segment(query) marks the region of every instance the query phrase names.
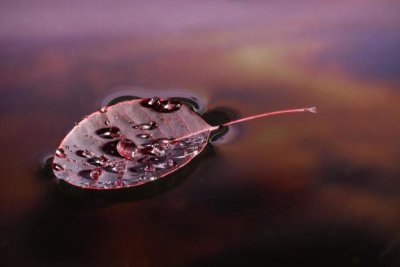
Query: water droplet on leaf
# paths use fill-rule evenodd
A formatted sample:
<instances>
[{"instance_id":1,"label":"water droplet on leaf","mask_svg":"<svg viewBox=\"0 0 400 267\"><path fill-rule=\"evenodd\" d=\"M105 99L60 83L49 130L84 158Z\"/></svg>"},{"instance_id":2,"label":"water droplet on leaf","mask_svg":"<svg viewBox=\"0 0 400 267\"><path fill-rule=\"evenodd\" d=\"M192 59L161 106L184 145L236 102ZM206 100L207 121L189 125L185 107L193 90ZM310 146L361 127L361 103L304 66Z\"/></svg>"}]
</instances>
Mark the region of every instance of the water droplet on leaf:
<instances>
[{"instance_id":1,"label":"water droplet on leaf","mask_svg":"<svg viewBox=\"0 0 400 267\"><path fill-rule=\"evenodd\" d=\"M94 157L89 159L88 162L89 163L96 166L106 166L108 163L108 159L103 155L99 157Z\"/></svg>"},{"instance_id":2,"label":"water droplet on leaf","mask_svg":"<svg viewBox=\"0 0 400 267\"><path fill-rule=\"evenodd\" d=\"M104 128L97 130L96 134L97 133L100 137L107 139L117 139L121 137L121 132L120 128L116 127L117 126L113 126L109 128Z\"/></svg>"},{"instance_id":3,"label":"water droplet on leaf","mask_svg":"<svg viewBox=\"0 0 400 267\"><path fill-rule=\"evenodd\" d=\"M56 172L61 171L65 170L63 169L65 168L60 165L61 164L53 163L52 167L54 171L58 171Z\"/></svg>"},{"instance_id":4,"label":"water droplet on leaf","mask_svg":"<svg viewBox=\"0 0 400 267\"><path fill-rule=\"evenodd\" d=\"M151 135L146 133L142 133L144 134L140 134L136 135L138 138L143 139L147 139L151 137Z\"/></svg>"},{"instance_id":5,"label":"water droplet on leaf","mask_svg":"<svg viewBox=\"0 0 400 267\"><path fill-rule=\"evenodd\" d=\"M155 110L159 112L166 113L174 112L180 109L181 108L181 104L179 101L173 100L163 100L158 107L155 108Z\"/></svg>"},{"instance_id":6,"label":"water droplet on leaf","mask_svg":"<svg viewBox=\"0 0 400 267\"><path fill-rule=\"evenodd\" d=\"M98 180L98 179L101 175L102 174L102 170L100 168L97 168L93 169L90 173L90 177L94 180Z\"/></svg>"},{"instance_id":7,"label":"water droplet on leaf","mask_svg":"<svg viewBox=\"0 0 400 267\"><path fill-rule=\"evenodd\" d=\"M131 140L126 138L122 138L117 144L116 148L119 154L123 157L127 159L133 159L137 151L137 147L135 143Z\"/></svg>"},{"instance_id":8,"label":"water droplet on leaf","mask_svg":"<svg viewBox=\"0 0 400 267\"><path fill-rule=\"evenodd\" d=\"M126 165L125 162L121 161L119 162L113 163L112 166L111 170L116 173L121 175L125 173L126 169Z\"/></svg>"},{"instance_id":9,"label":"water droplet on leaf","mask_svg":"<svg viewBox=\"0 0 400 267\"><path fill-rule=\"evenodd\" d=\"M88 158L90 158L94 157L94 154L87 150L79 150L75 152L77 153L76 154L81 157Z\"/></svg>"},{"instance_id":10,"label":"water droplet on leaf","mask_svg":"<svg viewBox=\"0 0 400 267\"><path fill-rule=\"evenodd\" d=\"M133 126L132 128L136 129L145 130L153 130L157 128L158 126L158 124L157 123L152 121L153 122L147 123L145 123Z\"/></svg>"},{"instance_id":11,"label":"water droplet on leaf","mask_svg":"<svg viewBox=\"0 0 400 267\"><path fill-rule=\"evenodd\" d=\"M156 97L152 97L154 98L146 99L145 99L141 102L142 106L152 108L158 107L159 106L161 102L160 98Z\"/></svg>"},{"instance_id":12,"label":"water droplet on leaf","mask_svg":"<svg viewBox=\"0 0 400 267\"><path fill-rule=\"evenodd\" d=\"M63 148L59 148L55 151L57 152L55 153L57 157L62 158L66 158L66 154Z\"/></svg>"}]
</instances>

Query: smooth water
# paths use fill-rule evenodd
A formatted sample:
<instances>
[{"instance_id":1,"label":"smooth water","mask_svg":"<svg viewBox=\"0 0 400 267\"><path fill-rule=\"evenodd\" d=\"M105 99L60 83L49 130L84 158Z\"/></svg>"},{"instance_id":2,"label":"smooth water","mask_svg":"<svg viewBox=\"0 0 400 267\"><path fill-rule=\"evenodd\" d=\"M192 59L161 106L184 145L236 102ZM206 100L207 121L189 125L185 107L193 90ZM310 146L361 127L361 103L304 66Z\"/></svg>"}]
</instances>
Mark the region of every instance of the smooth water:
<instances>
[{"instance_id":1,"label":"smooth water","mask_svg":"<svg viewBox=\"0 0 400 267\"><path fill-rule=\"evenodd\" d=\"M287 1L281 4L275 1L229 1L219 4L214 1L201 1L205 5L171 2L148 5L139 1L111 6L105 3L92 6L86 1L61 5L41 0L19 6L11 1L3 3L0 33L0 261L2 266L342 266L400 266L400 173L399 38L397 32L399 4L395 1L366 1L361 4L350 1ZM79 173L89 181L103 181L107 176L132 171L118 161L108 165L108 160L117 152L123 160L137 154L137 144L121 138L121 132L112 125L122 117L103 121L99 134L107 143L102 154L78 146L58 147L67 133L86 116L98 111L106 115L108 106L139 97L169 98L189 105L212 126L247 116L282 109L317 106L318 114L303 113L256 120L221 129L194 160L173 177L147 184L137 189L103 192L83 190L57 180L53 172L63 171L64 165L52 164L52 159L63 160L70 154L89 171ZM151 173L175 163L146 158L141 166L149 175L140 178L152 180ZM133 121L126 126L133 130L150 132L158 127L150 121ZM148 152L162 157L164 152L158 147L148 147ZM115 179L112 186L123 187L121 180ZM176 105L158 106L164 112ZM142 135L142 143L152 139ZM88 135L87 140L99 138Z\"/></svg>"}]
</instances>

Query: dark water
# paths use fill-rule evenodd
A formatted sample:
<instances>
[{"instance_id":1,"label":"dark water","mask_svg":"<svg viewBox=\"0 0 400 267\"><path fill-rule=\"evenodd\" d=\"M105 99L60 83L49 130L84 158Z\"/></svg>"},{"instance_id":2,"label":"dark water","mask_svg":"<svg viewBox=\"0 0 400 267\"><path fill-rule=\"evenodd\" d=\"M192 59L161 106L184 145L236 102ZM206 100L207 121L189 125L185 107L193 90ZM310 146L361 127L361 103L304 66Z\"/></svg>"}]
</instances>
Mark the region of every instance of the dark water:
<instances>
[{"instance_id":1,"label":"dark water","mask_svg":"<svg viewBox=\"0 0 400 267\"><path fill-rule=\"evenodd\" d=\"M399 54L398 16L399 4L395 1L337 1L329 3L322 1L220 1L204 1L200 4L157 1L151 5L141 1L81 2L39 0L34 2L2 1L0 11L0 152L0 262L2 266L342 266L400 266L400 157ZM57 182L45 161L54 154L60 142L70 129L85 116L108 104L138 96L150 97L155 95L191 99L198 104L197 110L211 123L215 124L245 116L279 109L318 106L319 114L295 114L249 122L232 127L222 140L214 142L190 165L174 177L138 190L126 190L105 194L80 190Z\"/></svg>"}]
</instances>

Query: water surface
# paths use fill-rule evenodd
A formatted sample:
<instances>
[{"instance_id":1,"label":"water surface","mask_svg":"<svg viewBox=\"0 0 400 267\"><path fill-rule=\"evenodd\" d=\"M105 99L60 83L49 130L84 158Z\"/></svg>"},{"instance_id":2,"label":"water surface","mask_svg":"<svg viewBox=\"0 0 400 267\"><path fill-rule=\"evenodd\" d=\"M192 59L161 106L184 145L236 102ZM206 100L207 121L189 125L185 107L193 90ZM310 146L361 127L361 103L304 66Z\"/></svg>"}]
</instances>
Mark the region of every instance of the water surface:
<instances>
[{"instance_id":1,"label":"water surface","mask_svg":"<svg viewBox=\"0 0 400 267\"><path fill-rule=\"evenodd\" d=\"M0 147L0 257L6 265L63 266L67 265L126 266L291 266L303 263L308 266L398 266L400 262L400 145L399 66L398 3L394 1L294 1L239 1L168 3L148 4L144 1L93 4L89 1L56 3L42 0L19 5L12 1L3 1L1 5L0 78ZM104 196L66 189L43 167L43 161L54 153L62 139L76 122L118 97L137 95L195 97L201 104L201 113L220 111L220 120L287 108L317 106L320 113L290 115L245 123L236 129L239 134L229 142L209 146L200 159L170 185L155 186L145 194Z\"/></svg>"}]
</instances>

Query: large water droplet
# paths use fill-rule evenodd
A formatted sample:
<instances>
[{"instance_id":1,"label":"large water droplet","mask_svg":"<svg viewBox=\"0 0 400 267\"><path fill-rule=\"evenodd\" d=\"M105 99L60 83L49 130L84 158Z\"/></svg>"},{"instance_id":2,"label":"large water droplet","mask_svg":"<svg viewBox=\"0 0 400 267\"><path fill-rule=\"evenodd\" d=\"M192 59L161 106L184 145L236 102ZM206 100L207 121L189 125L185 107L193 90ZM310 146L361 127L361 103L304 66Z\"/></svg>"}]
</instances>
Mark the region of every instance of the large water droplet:
<instances>
[{"instance_id":1,"label":"large water droplet","mask_svg":"<svg viewBox=\"0 0 400 267\"><path fill-rule=\"evenodd\" d=\"M59 148L55 151L57 152L55 153L57 157L62 158L66 158L66 154L63 148Z\"/></svg>"},{"instance_id":2,"label":"large water droplet","mask_svg":"<svg viewBox=\"0 0 400 267\"><path fill-rule=\"evenodd\" d=\"M52 165L53 170L56 171L63 171L64 170L64 166L63 168L60 164L54 163Z\"/></svg>"},{"instance_id":3,"label":"large water droplet","mask_svg":"<svg viewBox=\"0 0 400 267\"><path fill-rule=\"evenodd\" d=\"M103 138L108 139L117 139L121 137L121 131L118 127L114 126L109 128L104 128L97 130L97 132L96 133Z\"/></svg>"},{"instance_id":4,"label":"large water droplet","mask_svg":"<svg viewBox=\"0 0 400 267\"><path fill-rule=\"evenodd\" d=\"M135 143L131 140L126 138L122 138L117 144L116 148L119 154L123 157L127 159L132 159L135 155L137 151L137 147Z\"/></svg>"},{"instance_id":5,"label":"large water droplet","mask_svg":"<svg viewBox=\"0 0 400 267\"><path fill-rule=\"evenodd\" d=\"M94 180L98 180L98 179L101 175L102 174L102 170L100 168L97 168L93 169L90 173L90 177Z\"/></svg>"}]
</instances>

